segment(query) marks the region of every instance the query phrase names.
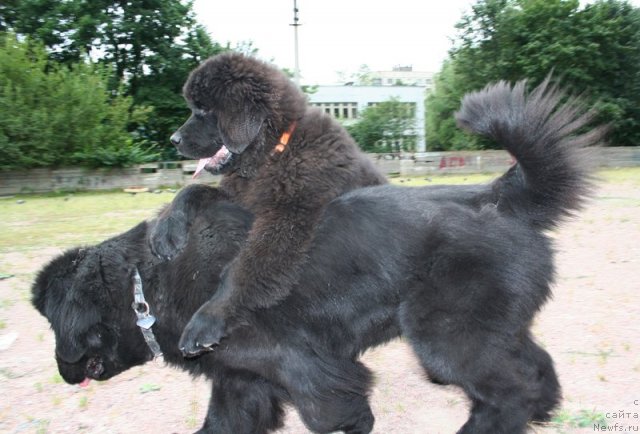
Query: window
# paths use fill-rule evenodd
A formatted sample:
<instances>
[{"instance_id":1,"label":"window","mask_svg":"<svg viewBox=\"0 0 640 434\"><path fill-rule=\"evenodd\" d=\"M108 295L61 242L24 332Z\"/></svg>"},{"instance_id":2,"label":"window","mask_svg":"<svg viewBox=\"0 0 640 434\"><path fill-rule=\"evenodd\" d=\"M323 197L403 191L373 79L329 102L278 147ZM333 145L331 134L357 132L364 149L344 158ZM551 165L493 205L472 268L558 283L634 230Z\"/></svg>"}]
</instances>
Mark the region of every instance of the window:
<instances>
[{"instance_id":1,"label":"window","mask_svg":"<svg viewBox=\"0 0 640 434\"><path fill-rule=\"evenodd\" d=\"M353 102L328 102L326 103L312 103L312 105L321 109L327 114L332 116L338 119L353 119L357 118L358 111L357 110L357 103Z\"/></svg>"}]
</instances>

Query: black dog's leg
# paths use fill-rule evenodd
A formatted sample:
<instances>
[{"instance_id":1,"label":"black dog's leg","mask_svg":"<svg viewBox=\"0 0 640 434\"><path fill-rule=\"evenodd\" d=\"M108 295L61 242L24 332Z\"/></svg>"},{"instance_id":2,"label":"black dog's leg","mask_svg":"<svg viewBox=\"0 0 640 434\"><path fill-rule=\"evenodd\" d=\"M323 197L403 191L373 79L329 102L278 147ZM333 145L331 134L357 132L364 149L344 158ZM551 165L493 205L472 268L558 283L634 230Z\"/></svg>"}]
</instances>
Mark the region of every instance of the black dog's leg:
<instances>
[{"instance_id":1,"label":"black dog's leg","mask_svg":"<svg viewBox=\"0 0 640 434\"><path fill-rule=\"evenodd\" d=\"M527 406L527 399L523 395L522 389L511 387L496 387L492 385L481 390L467 391L473 402L470 417L457 434L524 434L527 430L528 413ZM494 400L498 402L488 402Z\"/></svg>"},{"instance_id":2,"label":"black dog's leg","mask_svg":"<svg viewBox=\"0 0 640 434\"><path fill-rule=\"evenodd\" d=\"M303 355L299 352L283 350L287 357L287 365L280 367L281 382L289 394L302 420L311 431L321 433L340 431L350 434L366 434L372 431L374 423L374 417L368 402L368 394L372 380L370 371L358 361L332 359L316 353Z\"/></svg>"},{"instance_id":3,"label":"black dog's leg","mask_svg":"<svg viewBox=\"0 0 640 434\"><path fill-rule=\"evenodd\" d=\"M401 331L409 340L424 369L441 381L460 386L472 401L472 407L469 419L460 430L460 434L523 434L533 414L533 404L540 396L540 382L538 378L538 366L530 361L523 352L523 342L508 332L501 336L494 328L485 327L473 316L448 312L430 311L430 315L425 314L425 303L407 302L401 307ZM424 301L424 292L416 292L416 300Z\"/></svg>"},{"instance_id":4,"label":"black dog's leg","mask_svg":"<svg viewBox=\"0 0 640 434\"><path fill-rule=\"evenodd\" d=\"M538 367L522 359L518 349L519 344L515 342L509 345L503 342L495 346L496 336L487 336L482 333L474 333L466 338L459 335L442 335L432 334L422 342L415 342L412 336L412 345L422 364L428 372L434 372L438 378L461 387L472 401L472 407L470 417L458 433L463 434L521 434L526 432L527 423L533 416L533 407L540 396L540 382L537 378Z\"/></svg>"},{"instance_id":5,"label":"black dog's leg","mask_svg":"<svg viewBox=\"0 0 640 434\"><path fill-rule=\"evenodd\" d=\"M169 260L181 252L186 245L188 238L188 233L193 221L211 208L213 202L226 199L225 195L218 189L202 185L195 184L184 188L178 193L170 205L161 212L150 232L149 241L152 252L159 257Z\"/></svg>"},{"instance_id":6,"label":"black dog's leg","mask_svg":"<svg viewBox=\"0 0 640 434\"><path fill-rule=\"evenodd\" d=\"M527 335L520 341L515 341L510 344L508 350L498 351L487 359L495 366L491 369L487 364L478 367L484 370L484 375L471 376L466 389L473 402L471 417L460 432L465 433L522 433L526 431L526 422L531 421L545 421L549 419L552 411L560 401L560 388L550 356Z\"/></svg>"},{"instance_id":7,"label":"black dog's leg","mask_svg":"<svg viewBox=\"0 0 640 434\"><path fill-rule=\"evenodd\" d=\"M266 434L274 431L283 426L284 411L282 404L285 396L285 392L263 378L247 372L227 371L214 384L205 422L203 426L197 433L202 434Z\"/></svg>"},{"instance_id":8,"label":"black dog's leg","mask_svg":"<svg viewBox=\"0 0 640 434\"><path fill-rule=\"evenodd\" d=\"M356 394L326 389L320 392L334 393L333 397L329 395L322 398L311 395L309 391L303 394L296 393L293 397L294 404L306 426L313 432L326 433L341 431L347 434L367 434L372 431L375 419L369 405L367 396Z\"/></svg>"},{"instance_id":9,"label":"black dog's leg","mask_svg":"<svg viewBox=\"0 0 640 434\"><path fill-rule=\"evenodd\" d=\"M522 355L523 362L531 365L531 384L533 389L531 406L532 410L531 420L538 422L545 422L549 420L553 411L559 403L561 398L561 393L560 386L551 357L548 353L537 344L533 340L530 336L526 336L524 340L524 349Z\"/></svg>"}]
</instances>

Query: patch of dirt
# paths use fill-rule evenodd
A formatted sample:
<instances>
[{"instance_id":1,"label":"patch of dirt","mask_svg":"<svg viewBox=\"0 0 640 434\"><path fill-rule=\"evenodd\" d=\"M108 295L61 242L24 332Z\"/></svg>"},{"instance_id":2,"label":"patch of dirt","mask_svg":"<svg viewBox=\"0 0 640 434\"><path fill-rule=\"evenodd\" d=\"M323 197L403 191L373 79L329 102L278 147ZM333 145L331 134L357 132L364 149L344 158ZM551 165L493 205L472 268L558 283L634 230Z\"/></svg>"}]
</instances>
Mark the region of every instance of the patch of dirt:
<instances>
[{"instance_id":1,"label":"patch of dirt","mask_svg":"<svg viewBox=\"0 0 640 434\"><path fill-rule=\"evenodd\" d=\"M610 427L617 423L616 432L640 430L640 419L632 417L640 412L640 304L640 192L636 185L604 185L598 196L577 219L563 226L554 236L557 242L558 283L554 289L554 298L539 315L534 326L535 335L554 358L564 393L564 401L555 425L531 427L536 433L593 433L595 424L608 414ZM205 417L210 385L204 380L193 380L183 372L152 364L133 369L105 383L92 382L87 389L64 384L58 374L53 356L54 340L47 323L29 304L29 289L33 273L60 250L50 249L26 255L16 252L0 256L4 271L11 270L17 276L0 281L0 390L4 396L0 401L0 433L141 433L164 432L186 433L197 430ZM366 353L363 360L374 372L377 379L370 401L377 421L373 432L380 434L454 433L467 419L468 401L456 388L428 383L407 346L399 340ZM308 432L291 409L282 433L297 434ZM619 418L621 413L631 414L631 418Z\"/></svg>"}]
</instances>

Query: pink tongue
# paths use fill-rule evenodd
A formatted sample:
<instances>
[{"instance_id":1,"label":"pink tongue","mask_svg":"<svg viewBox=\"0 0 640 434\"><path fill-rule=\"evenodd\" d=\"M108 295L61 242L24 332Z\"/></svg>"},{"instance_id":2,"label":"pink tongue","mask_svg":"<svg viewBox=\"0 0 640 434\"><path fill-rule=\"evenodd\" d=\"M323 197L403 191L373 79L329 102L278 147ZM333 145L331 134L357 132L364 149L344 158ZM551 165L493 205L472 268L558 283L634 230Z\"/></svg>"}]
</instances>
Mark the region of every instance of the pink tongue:
<instances>
[{"instance_id":1,"label":"pink tongue","mask_svg":"<svg viewBox=\"0 0 640 434\"><path fill-rule=\"evenodd\" d=\"M207 165L214 166L227 157L230 152L227 148L223 145L217 152L214 156L202 159L199 160L197 167L193 175L192 179L194 179L204 170Z\"/></svg>"},{"instance_id":2,"label":"pink tongue","mask_svg":"<svg viewBox=\"0 0 640 434\"><path fill-rule=\"evenodd\" d=\"M87 377L80 383L79 382L79 386L84 388L88 386L91 380L91 379Z\"/></svg>"},{"instance_id":3,"label":"pink tongue","mask_svg":"<svg viewBox=\"0 0 640 434\"><path fill-rule=\"evenodd\" d=\"M200 159L198 163L197 167L191 179L195 179L205 167L213 158L214 157L210 157L208 158Z\"/></svg>"}]
</instances>

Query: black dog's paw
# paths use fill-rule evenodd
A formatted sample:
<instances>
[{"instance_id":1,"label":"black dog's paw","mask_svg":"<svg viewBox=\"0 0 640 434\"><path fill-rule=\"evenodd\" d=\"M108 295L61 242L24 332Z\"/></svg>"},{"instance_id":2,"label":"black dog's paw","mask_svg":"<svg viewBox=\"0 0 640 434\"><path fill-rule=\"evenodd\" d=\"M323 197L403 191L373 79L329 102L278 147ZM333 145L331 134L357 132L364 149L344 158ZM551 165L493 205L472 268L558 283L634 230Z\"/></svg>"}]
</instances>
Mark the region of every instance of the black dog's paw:
<instances>
[{"instance_id":1,"label":"black dog's paw","mask_svg":"<svg viewBox=\"0 0 640 434\"><path fill-rule=\"evenodd\" d=\"M188 219L181 213L173 213L166 216L162 216L158 218L149 236L149 244L154 255L167 260L174 258L183 250L186 245L188 240L189 224Z\"/></svg>"},{"instance_id":2,"label":"black dog's paw","mask_svg":"<svg viewBox=\"0 0 640 434\"><path fill-rule=\"evenodd\" d=\"M429 372L427 376L429 381L433 384L438 385L444 385L442 386L450 385L451 383Z\"/></svg>"},{"instance_id":3,"label":"black dog's paw","mask_svg":"<svg viewBox=\"0 0 640 434\"><path fill-rule=\"evenodd\" d=\"M179 347L184 357L192 357L207 351L212 351L220 342L227 335L225 321L221 316L208 314L206 311L198 311L191 319L183 332L179 343Z\"/></svg>"}]
</instances>

